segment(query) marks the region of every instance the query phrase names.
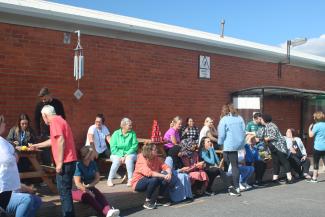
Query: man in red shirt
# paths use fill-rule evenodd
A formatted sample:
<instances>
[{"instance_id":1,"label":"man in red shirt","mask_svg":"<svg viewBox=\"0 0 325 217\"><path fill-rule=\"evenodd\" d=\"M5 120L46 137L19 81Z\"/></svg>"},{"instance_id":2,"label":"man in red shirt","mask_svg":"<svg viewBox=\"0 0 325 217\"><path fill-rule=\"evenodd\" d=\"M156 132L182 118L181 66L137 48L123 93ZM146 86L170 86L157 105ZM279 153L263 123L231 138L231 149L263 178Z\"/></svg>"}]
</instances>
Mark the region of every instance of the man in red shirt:
<instances>
[{"instance_id":1,"label":"man in red shirt","mask_svg":"<svg viewBox=\"0 0 325 217\"><path fill-rule=\"evenodd\" d=\"M62 207L63 215L65 217L75 217L74 212L72 196L71 192L73 175L75 170L75 165L77 158L73 136L71 129L67 122L60 116L56 115L54 107L50 105L45 105L41 111L43 120L46 124L50 126L50 139L40 143L32 145L32 148L36 149L37 148L51 147L53 156L56 166L56 175L57 187L60 195Z\"/></svg>"}]
</instances>

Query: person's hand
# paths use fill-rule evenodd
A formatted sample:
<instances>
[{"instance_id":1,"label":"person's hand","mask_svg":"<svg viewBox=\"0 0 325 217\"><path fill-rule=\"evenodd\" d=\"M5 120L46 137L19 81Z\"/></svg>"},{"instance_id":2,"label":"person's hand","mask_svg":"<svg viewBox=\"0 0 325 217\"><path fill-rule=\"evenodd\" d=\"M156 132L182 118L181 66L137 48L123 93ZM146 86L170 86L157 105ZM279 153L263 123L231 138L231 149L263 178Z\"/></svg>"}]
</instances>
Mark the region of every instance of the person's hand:
<instances>
[{"instance_id":1,"label":"person's hand","mask_svg":"<svg viewBox=\"0 0 325 217\"><path fill-rule=\"evenodd\" d=\"M296 154L297 153L295 149L291 147L290 150L291 153Z\"/></svg>"},{"instance_id":2,"label":"person's hand","mask_svg":"<svg viewBox=\"0 0 325 217\"><path fill-rule=\"evenodd\" d=\"M120 159L120 163L123 164L125 163L126 156L125 156L121 158Z\"/></svg>"},{"instance_id":3,"label":"person's hand","mask_svg":"<svg viewBox=\"0 0 325 217\"><path fill-rule=\"evenodd\" d=\"M58 174L62 172L62 169L63 163L57 163L56 168L56 173L58 173Z\"/></svg>"},{"instance_id":4,"label":"person's hand","mask_svg":"<svg viewBox=\"0 0 325 217\"><path fill-rule=\"evenodd\" d=\"M179 170L182 174L183 173L189 170L190 167L184 167Z\"/></svg>"},{"instance_id":5,"label":"person's hand","mask_svg":"<svg viewBox=\"0 0 325 217\"><path fill-rule=\"evenodd\" d=\"M304 156L301 158L301 162L305 161L307 157L308 156Z\"/></svg>"},{"instance_id":6,"label":"person's hand","mask_svg":"<svg viewBox=\"0 0 325 217\"><path fill-rule=\"evenodd\" d=\"M95 159L98 159L99 154L98 153L95 149L94 152Z\"/></svg>"},{"instance_id":7,"label":"person's hand","mask_svg":"<svg viewBox=\"0 0 325 217\"><path fill-rule=\"evenodd\" d=\"M167 173L169 174L165 175L164 179L168 182L171 180L171 173Z\"/></svg>"},{"instance_id":8,"label":"person's hand","mask_svg":"<svg viewBox=\"0 0 325 217\"><path fill-rule=\"evenodd\" d=\"M19 145L19 142L18 141L14 141L13 144L17 146Z\"/></svg>"},{"instance_id":9,"label":"person's hand","mask_svg":"<svg viewBox=\"0 0 325 217\"><path fill-rule=\"evenodd\" d=\"M36 145L34 144L30 144L32 145L29 145L28 149L29 147L29 150L34 151L38 149Z\"/></svg>"}]
</instances>

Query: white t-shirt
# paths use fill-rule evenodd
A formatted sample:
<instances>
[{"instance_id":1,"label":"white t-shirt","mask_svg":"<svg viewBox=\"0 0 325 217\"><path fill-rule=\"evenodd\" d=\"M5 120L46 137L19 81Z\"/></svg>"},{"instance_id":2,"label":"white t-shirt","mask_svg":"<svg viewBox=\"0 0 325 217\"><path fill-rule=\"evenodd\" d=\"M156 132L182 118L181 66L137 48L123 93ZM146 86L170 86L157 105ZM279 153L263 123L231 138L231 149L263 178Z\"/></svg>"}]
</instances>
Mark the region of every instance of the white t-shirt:
<instances>
[{"instance_id":1,"label":"white t-shirt","mask_svg":"<svg viewBox=\"0 0 325 217\"><path fill-rule=\"evenodd\" d=\"M110 135L109 129L104 125L102 125L101 129L97 129L95 125L95 124L91 126L90 126L88 130L86 144L86 146L89 146L90 144L88 137L88 134L92 134L93 135L96 151L99 153L103 153L107 148L106 141L106 137Z\"/></svg>"},{"instance_id":2,"label":"white t-shirt","mask_svg":"<svg viewBox=\"0 0 325 217\"><path fill-rule=\"evenodd\" d=\"M199 139L199 144L198 145L200 146L202 138L205 137L207 137L207 134L210 130L211 129L207 126L203 126L200 132Z\"/></svg>"},{"instance_id":3,"label":"white t-shirt","mask_svg":"<svg viewBox=\"0 0 325 217\"><path fill-rule=\"evenodd\" d=\"M20 179L15 155L15 151L13 147L8 141L1 137L0 138L0 189L0 193L4 192L5 191L12 191L16 190L20 188Z\"/></svg>"}]
</instances>

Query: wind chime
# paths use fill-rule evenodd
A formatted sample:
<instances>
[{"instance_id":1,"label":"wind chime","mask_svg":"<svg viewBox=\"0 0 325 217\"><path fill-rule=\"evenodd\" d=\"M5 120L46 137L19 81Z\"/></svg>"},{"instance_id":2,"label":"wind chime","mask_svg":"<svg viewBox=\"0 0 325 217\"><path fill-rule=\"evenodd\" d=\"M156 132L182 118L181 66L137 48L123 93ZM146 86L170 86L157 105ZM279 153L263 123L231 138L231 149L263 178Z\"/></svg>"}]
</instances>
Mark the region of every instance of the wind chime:
<instances>
[{"instance_id":1,"label":"wind chime","mask_svg":"<svg viewBox=\"0 0 325 217\"><path fill-rule=\"evenodd\" d=\"M83 49L81 45L80 34L80 30L74 32L78 35L77 47L74 49L74 77L76 80L78 84L78 88L77 89L74 93L74 96L79 100L83 95L83 94L79 88L79 80L83 77L84 73L84 62Z\"/></svg>"}]
</instances>

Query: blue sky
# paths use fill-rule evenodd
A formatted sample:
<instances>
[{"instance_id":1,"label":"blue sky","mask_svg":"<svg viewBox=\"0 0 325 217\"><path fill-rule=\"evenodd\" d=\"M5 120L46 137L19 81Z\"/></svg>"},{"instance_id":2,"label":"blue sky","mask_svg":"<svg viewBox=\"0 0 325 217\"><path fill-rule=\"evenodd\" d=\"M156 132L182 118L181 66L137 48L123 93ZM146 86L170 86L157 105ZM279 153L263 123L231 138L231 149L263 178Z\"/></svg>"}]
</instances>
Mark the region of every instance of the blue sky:
<instances>
[{"instance_id":1,"label":"blue sky","mask_svg":"<svg viewBox=\"0 0 325 217\"><path fill-rule=\"evenodd\" d=\"M276 46L284 46L285 40L303 37L307 37L309 41L305 44L294 49L318 55L325 56L325 0L319 0L300 1L294 0L245 0L202 0L198 1L190 0L92 0L52 0L50 1L86 8L103 11L148 20L195 29L220 34L220 21L225 18L225 35L236 38Z\"/></svg>"}]
</instances>

